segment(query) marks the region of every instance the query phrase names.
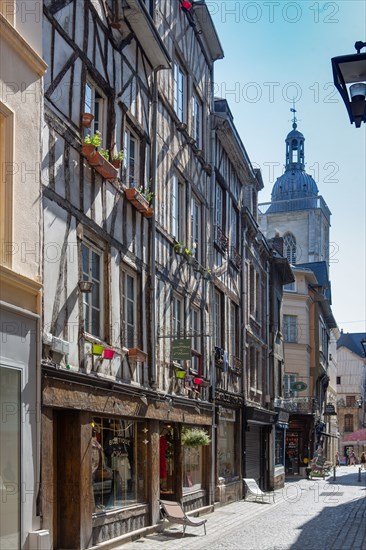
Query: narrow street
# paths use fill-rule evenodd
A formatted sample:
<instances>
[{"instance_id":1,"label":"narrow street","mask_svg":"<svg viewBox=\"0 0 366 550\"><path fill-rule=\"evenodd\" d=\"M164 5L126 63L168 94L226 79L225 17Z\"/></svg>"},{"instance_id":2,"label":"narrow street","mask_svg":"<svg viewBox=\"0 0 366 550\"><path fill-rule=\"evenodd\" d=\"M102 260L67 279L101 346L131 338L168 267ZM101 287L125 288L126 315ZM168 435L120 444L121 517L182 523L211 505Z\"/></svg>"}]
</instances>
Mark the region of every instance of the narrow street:
<instances>
[{"instance_id":1,"label":"narrow street","mask_svg":"<svg viewBox=\"0 0 366 550\"><path fill-rule=\"evenodd\" d=\"M202 527L187 527L187 534L182 538L182 526L168 524L163 533L157 533L114 547L117 550L144 549L148 550L161 549L173 550L204 549L216 550L225 549L268 550L302 550L306 549L327 550L361 550L366 548L366 471L361 472L361 481L359 481L359 466L343 467L337 468L335 482L332 477L325 480L319 479L310 481L305 479L288 481L284 489L275 492L275 502L270 504L257 502L240 501L217 509L214 513L207 515L207 535L205 536Z\"/></svg>"}]
</instances>

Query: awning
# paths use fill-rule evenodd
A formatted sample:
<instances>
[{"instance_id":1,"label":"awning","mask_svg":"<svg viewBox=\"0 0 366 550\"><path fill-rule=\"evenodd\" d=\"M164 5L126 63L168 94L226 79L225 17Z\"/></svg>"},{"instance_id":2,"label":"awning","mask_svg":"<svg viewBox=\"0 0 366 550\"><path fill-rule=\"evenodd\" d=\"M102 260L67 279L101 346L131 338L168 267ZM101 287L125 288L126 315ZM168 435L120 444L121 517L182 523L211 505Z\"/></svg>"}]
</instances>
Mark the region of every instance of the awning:
<instances>
[{"instance_id":1,"label":"awning","mask_svg":"<svg viewBox=\"0 0 366 550\"><path fill-rule=\"evenodd\" d=\"M339 439L339 435L335 434L331 434L326 432L320 432L321 435L328 437Z\"/></svg>"}]
</instances>

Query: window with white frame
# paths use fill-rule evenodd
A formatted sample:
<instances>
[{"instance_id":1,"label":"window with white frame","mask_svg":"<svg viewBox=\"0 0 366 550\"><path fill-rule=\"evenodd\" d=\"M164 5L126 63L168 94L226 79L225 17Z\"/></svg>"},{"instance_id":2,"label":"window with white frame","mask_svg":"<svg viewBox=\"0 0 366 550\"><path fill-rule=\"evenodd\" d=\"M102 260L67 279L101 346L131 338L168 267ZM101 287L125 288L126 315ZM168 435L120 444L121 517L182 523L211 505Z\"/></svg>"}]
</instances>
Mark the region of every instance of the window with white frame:
<instances>
[{"instance_id":1,"label":"window with white frame","mask_svg":"<svg viewBox=\"0 0 366 550\"><path fill-rule=\"evenodd\" d=\"M220 228L223 229L224 216L223 213L223 191L222 187L218 184L216 184L215 197L215 225Z\"/></svg>"},{"instance_id":2,"label":"window with white frame","mask_svg":"<svg viewBox=\"0 0 366 550\"><path fill-rule=\"evenodd\" d=\"M284 235L283 240L284 249L285 255L287 258L290 264L295 265L296 263L296 240L295 236L291 233L290 234L289 232Z\"/></svg>"},{"instance_id":3,"label":"window with white frame","mask_svg":"<svg viewBox=\"0 0 366 550\"><path fill-rule=\"evenodd\" d=\"M139 141L136 135L127 127L124 133L124 154L123 165L124 179L127 186L132 187L139 186Z\"/></svg>"},{"instance_id":4,"label":"window with white frame","mask_svg":"<svg viewBox=\"0 0 366 550\"><path fill-rule=\"evenodd\" d=\"M238 306L232 302L230 302L230 351L229 349L230 356L230 360L238 358L239 354L238 335ZM233 363L232 366L236 366Z\"/></svg>"},{"instance_id":5,"label":"window with white frame","mask_svg":"<svg viewBox=\"0 0 366 550\"><path fill-rule=\"evenodd\" d=\"M297 316L293 315L283 315L283 334L285 342L294 343L298 342L298 321Z\"/></svg>"},{"instance_id":6,"label":"window with white frame","mask_svg":"<svg viewBox=\"0 0 366 550\"><path fill-rule=\"evenodd\" d=\"M192 137L195 139L197 147L202 150L202 145L203 141L202 136L202 114L203 110L202 103L197 95L194 91L192 99Z\"/></svg>"},{"instance_id":7,"label":"window with white frame","mask_svg":"<svg viewBox=\"0 0 366 550\"><path fill-rule=\"evenodd\" d=\"M297 392L292 389L293 388L293 384L297 381L297 375L293 373L285 373L283 377L283 394L285 398L292 397L296 397L297 393Z\"/></svg>"},{"instance_id":8,"label":"window with white frame","mask_svg":"<svg viewBox=\"0 0 366 550\"><path fill-rule=\"evenodd\" d=\"M289 283L283 286L283 290L286 292L296 292L296 283L295 281L291 283Z\"/></svg>"},{"instance_id":9,"label":"window with white frame","mask_svg":"<svg viewBox=\"0 0 366 550\"><path fill-rule=\"evenodd\" d=\"M201 222L202 224L201 215L201 203L196 197L192 197L191 204L191 228L192 250L197 260L200 260L201 256Z\"/></svg>"},{"instance_id":10,"label":"window with white frame","mask_svg":"<svg viewBox=\"0 0 366 550\"><path fill-rule=\"evenodd\" d=\"M174 109L178 117L181 122L186 122L186 98L187 94L186 90L187 82L186 84L187 79L185 73L177 61L174 64Z\"/></svg>"},{"instance_id":11,"label":"window with white frame","mask_svg":"<svg viewBox=\"0 0 366 550\"><path fill-rule=\"evenodd\" d=\"M136 301L137 297L137 282L136 277L127 271L122 271L122 315L123 337L123 345L128 348L132 348L138 346L137 310L137 305Z\"/></svg>"},{"instance_id":12,"label":"window with white frame","mask_svg":"<svg viewBox=\"0 0 366 550\"><path fill-rule=\"evenodd\" d=\"M192 335L192 350L195 352L192 354L191 367L196 373L200 373L202 357L201 342L201 314L200 310L196 308L192 308L190 316L190 331Z\"/></svg>"},{"instance_id":13,"label":"window with white frame","mask_svg":"<svg viewBox=\"0 0 366 550\"><path fill-rule=\"evenodd\" d=\"M105 123L106 109L106 99L102 94L96 87L96 86L89 81L86 81L85 88L84 111L86 113L91 113L94 117L90 127L85 129L85 134L89 134L94 135L98 131L103 135L103 131Z\"/></svg>"},{"instance_id":14,"label":"window with white frame","mask_svg":"<svg viewBox=\"0 0 366 550\"><path fill-rule=\"evenodd\" d=\"M171 207L171 229L172 235L176 240L178 242L184 242L184 226L183 222L184 216L184 185L181 183L176 175L173 175L172 184Z\"/></svg>"},{"instance_id":15,"label":"window with white frame","mask_svg":"<svg viewBox=\"0 0 366 550\"><path fill-rule=\"evenodd\" d=\"M183 302L183 298L176 296L173 297L172 312L172 329L174 338L178 338L184 335L184 326L183 321L184 317Z\"/></svg>"},{"instance_id":16,"label":"window with white frame","mask_svg":"<svg viewBox=\"0 0 366 550\"><path fill-rule=\"evenodd\" d=\"M102 291L103 285L102 277L103 271L103 253L93 245L84 241L82 244L82 279L88 281L93 281L92 293L83 293L84 330L90 334L99 338L103 338L103 299L103 295Z\"/></svg>"}]
</instances>

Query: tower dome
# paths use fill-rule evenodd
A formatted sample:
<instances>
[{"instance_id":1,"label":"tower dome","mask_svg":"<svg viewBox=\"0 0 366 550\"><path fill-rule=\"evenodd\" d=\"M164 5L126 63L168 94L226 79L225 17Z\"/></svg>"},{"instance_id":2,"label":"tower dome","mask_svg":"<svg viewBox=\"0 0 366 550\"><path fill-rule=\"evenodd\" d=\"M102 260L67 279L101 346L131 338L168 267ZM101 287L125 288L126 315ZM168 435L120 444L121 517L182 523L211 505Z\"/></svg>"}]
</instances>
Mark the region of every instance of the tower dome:
<instances>
[{"instance_id":1,"label":"tower dome","mask_svg":"<svg viewBox=\"0 0 366 550\"><path fill-rule=\"evenodd\" d=\"M317 197L319 191L313 177L305 172L305 166L304 145L305 139L303 134L297 130L296 118L294 120L292 126L293 129L289 132L286 138L286 162L284 174L277 178L272 190L272 202L286 200Z\"/></svg>"}]
</instances>

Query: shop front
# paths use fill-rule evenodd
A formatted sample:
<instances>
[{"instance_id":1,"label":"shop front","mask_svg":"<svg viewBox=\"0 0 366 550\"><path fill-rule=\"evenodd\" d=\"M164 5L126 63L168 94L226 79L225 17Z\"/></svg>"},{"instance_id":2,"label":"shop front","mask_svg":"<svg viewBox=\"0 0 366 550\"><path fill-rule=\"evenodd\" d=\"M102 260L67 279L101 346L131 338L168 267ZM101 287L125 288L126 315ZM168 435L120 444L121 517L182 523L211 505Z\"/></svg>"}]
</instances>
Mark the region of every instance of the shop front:
<instances>
[{"instance_id":1,"label":"shop front","mask_svg":"<svg viewBox=\"0 0 366 550\"><path fill-rule=\"evenodd\" d=\"M309 462L312 457L312 452L314 437L314 420L313 415L290 415L289 427L286 433L285 466L286 475L305 476L305 471L308 466Z\"/></svg>"},{"instance_id":2,"label":"shop front","mask_svg":"<svg viewBox=\"0 0 366 550\"><path fill-rule=\"evenodd\" d=\"M216 482L215 501L224 504L240 500L243 495L243 489L241 471L241 435L242 430L241 413L243 400L241 396L235 395L223 390L217 389L215 397L216 405Z\"/></svg>"},{"instance_id":3,"label":"shop front","mask_svg":"<svg viewBox=\"0 0 366 550\"><path fill-rule=\"evenodd\" d=\"M288 429L289 413L283 410L277 410L277 418L275 426L274 441L274 489L283 488L285 479L285 459L286 437L286 430Z\"/></svg>"},{"instance_id":4,"label":"shop front","mask_svg":"<svg viewBox=\"0 0 366 550\"><path fill-rule=\"evenodd\" d=\"M200 402L199 414L188 400L168 398L152 391L141 394L134 389L122 387L114 388L110 381L98 381L98 387L84 376L49 369L43 378L42 441L42 500L43 528L50 531L54 548L84 549L120 537L125 534L156 524L160 518L159 499L183 500L188 510L201 508L209 504L209 489L211 465L211 444L190 447L184 445L184 431L195 429L205 434L210 444L212 423L211 404Z\"/></svg>"},{"instance_id":5,"label":"shop front","mask_svg":"<svg viewBox=\"0 0 366 550\"><path fill-rule=\"evenodd\" d=\"M272 461L271 452L271 434L276 418L276 412L248 406L245 409L245 478L254 478L258 483L261 489L267 491L273 487L273 477L271 465Z\"/></svg>"}]
</instances>

